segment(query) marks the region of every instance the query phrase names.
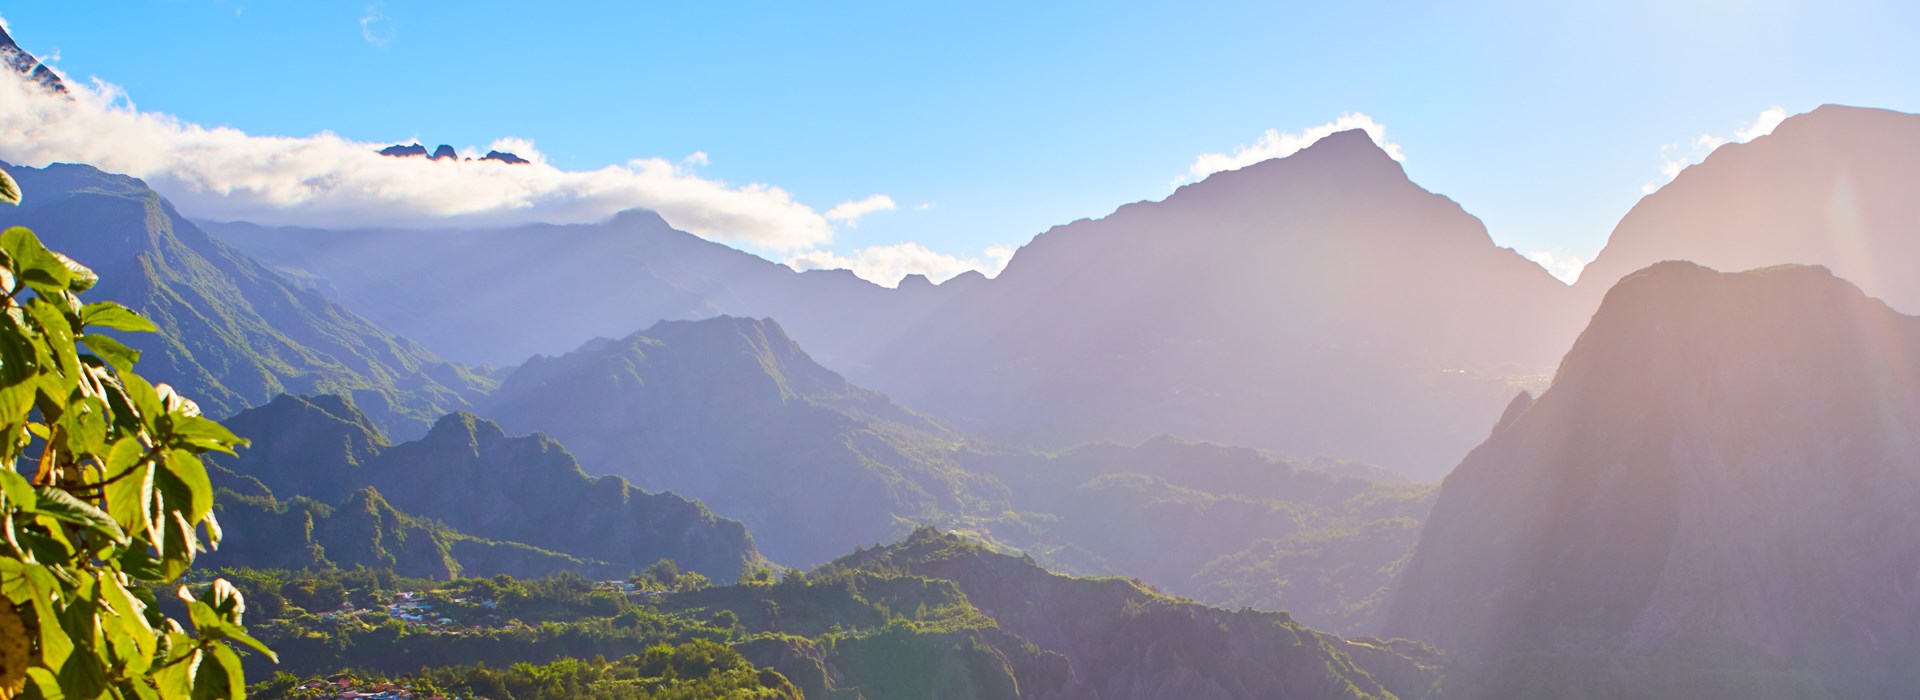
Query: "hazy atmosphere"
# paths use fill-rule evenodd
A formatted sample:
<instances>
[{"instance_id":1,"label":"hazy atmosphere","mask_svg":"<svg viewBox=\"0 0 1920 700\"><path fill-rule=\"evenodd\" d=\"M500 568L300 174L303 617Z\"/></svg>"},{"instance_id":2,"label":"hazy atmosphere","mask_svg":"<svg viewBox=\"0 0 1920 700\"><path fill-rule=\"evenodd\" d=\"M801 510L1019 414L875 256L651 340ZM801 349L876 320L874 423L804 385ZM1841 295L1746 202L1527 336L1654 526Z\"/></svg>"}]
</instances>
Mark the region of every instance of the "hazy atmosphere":
<instances>
[{"instance_id":1,"label":"hazy atmosphere","mask_svg":"<svg viewBox=\"0 0 1920 700\"><path fill-rule=\"evenodd\" d=\"M147 0L0 7L0 433L12 469L0 470L0 698L1110 700L1135 699L1910 698L1920 684L1920 397L1920 89L1913 9L1889 3L1617 3L1605 5L716 5Z\"/></svg>"}]
</instances>

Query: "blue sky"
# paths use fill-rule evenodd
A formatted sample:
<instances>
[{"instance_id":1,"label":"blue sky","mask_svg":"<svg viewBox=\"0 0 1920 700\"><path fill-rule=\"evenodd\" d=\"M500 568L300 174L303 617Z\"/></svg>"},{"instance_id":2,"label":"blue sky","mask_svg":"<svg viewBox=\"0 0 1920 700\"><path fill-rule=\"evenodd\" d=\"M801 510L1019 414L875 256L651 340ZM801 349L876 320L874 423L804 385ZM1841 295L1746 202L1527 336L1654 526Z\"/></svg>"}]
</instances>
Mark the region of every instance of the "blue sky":
<instances>
[{"instance_id":1,"label":"blue sky","mask_svg":"<svg viewBox=\"0 0 1920 700\"><path fill-rule=\"evenodd\" d=\"M325 130L359 142L407 139L482 148L499 137L530 138L552 164L572 170L704 152L706 163L684 165L702 178L777 186L816 211L880 193L899 205L835 227L828 252L905 242L972 257L992 245L1018 245L1052 225L1105 214L1124 202L1164 197L1198 155L1253 144L1267 128L1293 133L1358 111L1384 125L1413 179L1480 216L1501 245L1590 259L1618 218L1702 135L1729 137L1775 106L1797 114L1827 101L1920 112L1920 44L1911 38L1920 13L1910 5L1797 2L1413 3L1223 4L1013 3L601 3L413 2L256 2L241 0L24 3L2 11L18 41L74 77L94 76L122 87L140 109L260 135L306 136Z\"/></svg>"}]
</instances>

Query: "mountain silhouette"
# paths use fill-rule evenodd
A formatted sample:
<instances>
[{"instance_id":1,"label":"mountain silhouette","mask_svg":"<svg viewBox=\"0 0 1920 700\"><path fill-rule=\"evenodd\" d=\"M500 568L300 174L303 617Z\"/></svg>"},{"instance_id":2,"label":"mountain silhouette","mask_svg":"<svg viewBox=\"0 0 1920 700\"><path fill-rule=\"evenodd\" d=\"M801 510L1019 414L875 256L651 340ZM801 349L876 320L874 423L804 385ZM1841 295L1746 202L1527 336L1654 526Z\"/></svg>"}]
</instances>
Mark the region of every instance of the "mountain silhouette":
<instances>
[{"instance_id":1,"label":"mountain silhouette","mask_svg":"<svg viewBox=\"0 0 1920 700\"><path fill-rule=\"evenodd\" d=\"M1781 264L1819 264L1906 313L1920 313L1920 277L1911 274L1911 262L1920 258L1920 204L1913 193L1920 180L1920 115L1877 109L1828 105L1786 119L1770 134L1715 149L1703 162L1683 170L1673 181L1640 201L1618 224L1603 251L1583 271L1575 287L1589 310L1614 283L1633 271L1663 260L1688 260L1717 269L1735 271Z\"/></svg>"},{"instance_id":2,"label":"mountain silhouette","mask_svg":"<svg viewBox=\"0 0 1920 700\"><path fill-rule=\"evenodd\" d=\"M1611 290L1543 395L1515 399L1490 436L1447 477L1387 615L1386 633L1428 640L1485 675L1489 696L1554 695L1578 687L1600 697L1904 697L1920 689L1920 621L1911 591L1920 590L1920 546L1904 535L1920 523L1920 400L1920 320L1899 314L1823 268L1798 265L1724 274L1689 263L1669 261L1630 275Z\"/></svg>"}]
</instances>

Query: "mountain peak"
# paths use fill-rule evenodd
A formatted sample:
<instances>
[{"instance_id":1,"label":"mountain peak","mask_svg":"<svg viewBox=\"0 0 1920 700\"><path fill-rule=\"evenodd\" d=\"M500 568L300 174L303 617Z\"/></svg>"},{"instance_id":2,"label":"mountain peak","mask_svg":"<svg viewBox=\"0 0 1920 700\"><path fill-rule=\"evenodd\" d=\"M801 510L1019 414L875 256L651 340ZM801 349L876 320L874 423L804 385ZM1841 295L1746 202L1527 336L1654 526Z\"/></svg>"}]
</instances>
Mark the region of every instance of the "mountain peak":
<instances>
[{"instance_id":1,"label":"mountain peak","mask_svg":"<svg viewBox=\"0 0 1920 700\"><path fill-rule=\"evenodd\" d=\"M38 83L52 92L64 94L69 91L61 79L52 69L18 46L11 36L6 32L4 27L0 27L0 63Z\"/></svg>"}]
</instances>

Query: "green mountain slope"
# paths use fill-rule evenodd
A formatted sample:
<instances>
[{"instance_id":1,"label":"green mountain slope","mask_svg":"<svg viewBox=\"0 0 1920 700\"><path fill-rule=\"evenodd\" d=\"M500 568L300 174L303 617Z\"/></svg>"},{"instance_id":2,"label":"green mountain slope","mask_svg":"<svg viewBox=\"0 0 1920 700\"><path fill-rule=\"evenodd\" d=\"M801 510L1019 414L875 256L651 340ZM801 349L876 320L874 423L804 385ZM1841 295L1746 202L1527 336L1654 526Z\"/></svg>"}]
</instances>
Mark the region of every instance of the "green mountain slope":
<instances>
[{"instance_id":1,"label":"green mountain slope","mask_svg":"<svg viewBox=\"0 0 1920 700\"><path fill-rule=\"evenodd\" d=\"M560 445L542 436L509 438L493 424L464 413L445 416L423 439L392 446L352 404L339 397L281 397L265 406L243 412L226 422L236 433L254 442L240 457L215 460L215 464L257 482L279 498L303 497L329 504L360 498L370 486L394 508L473 537L530 546L593 563L589 571L625 575L665 557L718 580L733 580L745 567L761 562L752 538L738 522L717 517L703 506L674 495L644 492L618 477L589 478ZM491 560L461 564L488 570L514 571L510 565ZM302 541L295 537L277 546L298 547ZM491 554L519 556L525 552L498 550Z\"/></svg>"},{"instance_id":2,"label":"green mountain slope","mask_svg":"<svg viewBox=\"0 0 1920 700\"><path fill-rule=\"evenodd\" d=\"M204 556L202 563L210 567L237 566L292 570L320 570L361 567L391 571L403 576L443 580L461 576L486 576L503 573L518 576L540 576L562 571L607 571L612 567L521 544L496 542L466 535L444 525L398 511L370 486L357 491L336 507L300 496L281 502L263 491L253 496L222 488L217 497L217 514L227 534L219 549Z\"/></svg>"},{"instance_id":3,"label":"green mountain slope","mask_svg":"<svg viewBox=\"0 0 1920 700\"><path fill-rule=\"evenodd\" d=\"M958 468L951 454L961 439L937 423L894 404L881 394L860 388L814 362L773 321L723 317L697 322L665 322L621 339L596 341L561 357L535 357L513 372L480 410L513 433L540 431L562 441L593 471L623 475L649 489L666 490L701 499L717 511L746 522L771 558L794 564L818 563L853 546L896 538L914 520L973 510L1005 500L1005 488L994 480Z\"/></svg>"},{"instance_id":4,"label":"green mountain slope","mask_svg":"<svg viewBox=\"0 0 1920 700\"><path fill-rule=\"evenodd\" d=\"M449 695L479 690L492 676L475 666L562 669L640 667L658 645L721 643L760 668L767 688L792 684L808 698L835 700L1146 700L1152 698L1440 698L1443 671L1430 651L1412 644L1342 639L1306 628L1283 614L1221 610L1162 595L1129 580L1076 578L1050 573L1027 560L996 553L973 541L921 527L904 541L848 555L807 574L793 572L779 581L663 591L644 581L637 590L565 576L539 581L465 579L437 584L355 572L320 581L250 572L235 579L271 600L286 599L252 622L256 633L281 649L284 670L303 675L328 675L354 668L359 678L399 673L418 688L425 683ZM377 611L402 595L429 604L450 623L400 622ZM311 598L329 609L345 598L360 608L320 618L289 605ZM561 697L530 688L523 697Z\"/></svg>"},{"instance_id":5,"label":"green mountain slope","mask_svg":"<svg viewBox=\"0 0 1920 700\"><path fill-rule=\"evenodd\" d=\"M98 271L103 279L93 296L123 303L155 321L161 332L131 337L128 343L143 353L142 369L155 380L174 384L213 414L224 416L266 402L280 393L349 393L382 426L398 435L418 435L440 414L467 405L490 388L491 382L379 327L313 292L300 289L233 248L210 237L139 180L80 165L57 164L41 169L1 165L30 193L21 207L0 210L0 226L27 225L58 249Z\"/></svg>"},{"instance_id":6,"label":"green mountain slope","mask_svg":"<svg viewBox=\"0 0 1920 700\"><path fill-rule=\"evenodd\" d=\"M1051 454L968 439L818 365L772 321L721 317L699 322L668 322L621 339L596 341L562 357L530 359L480 409L513 432L544 431L568 445L589 470L625 475L646 486L701 499L718 512L745 522L772 559L790 564L814 564L849 548L894 538L915 523L940 523L1031 554L1047 565L1080 574L1137 576L1173 591L1217 603L1289 610L1318 626L1344 633L1367 633L1431 501L1431 488L1399 481L1382 470L1342 462L1286 460L1259 451L1160 438L1133 447L1098 443Z\"/></svg>"}]
</instances>

